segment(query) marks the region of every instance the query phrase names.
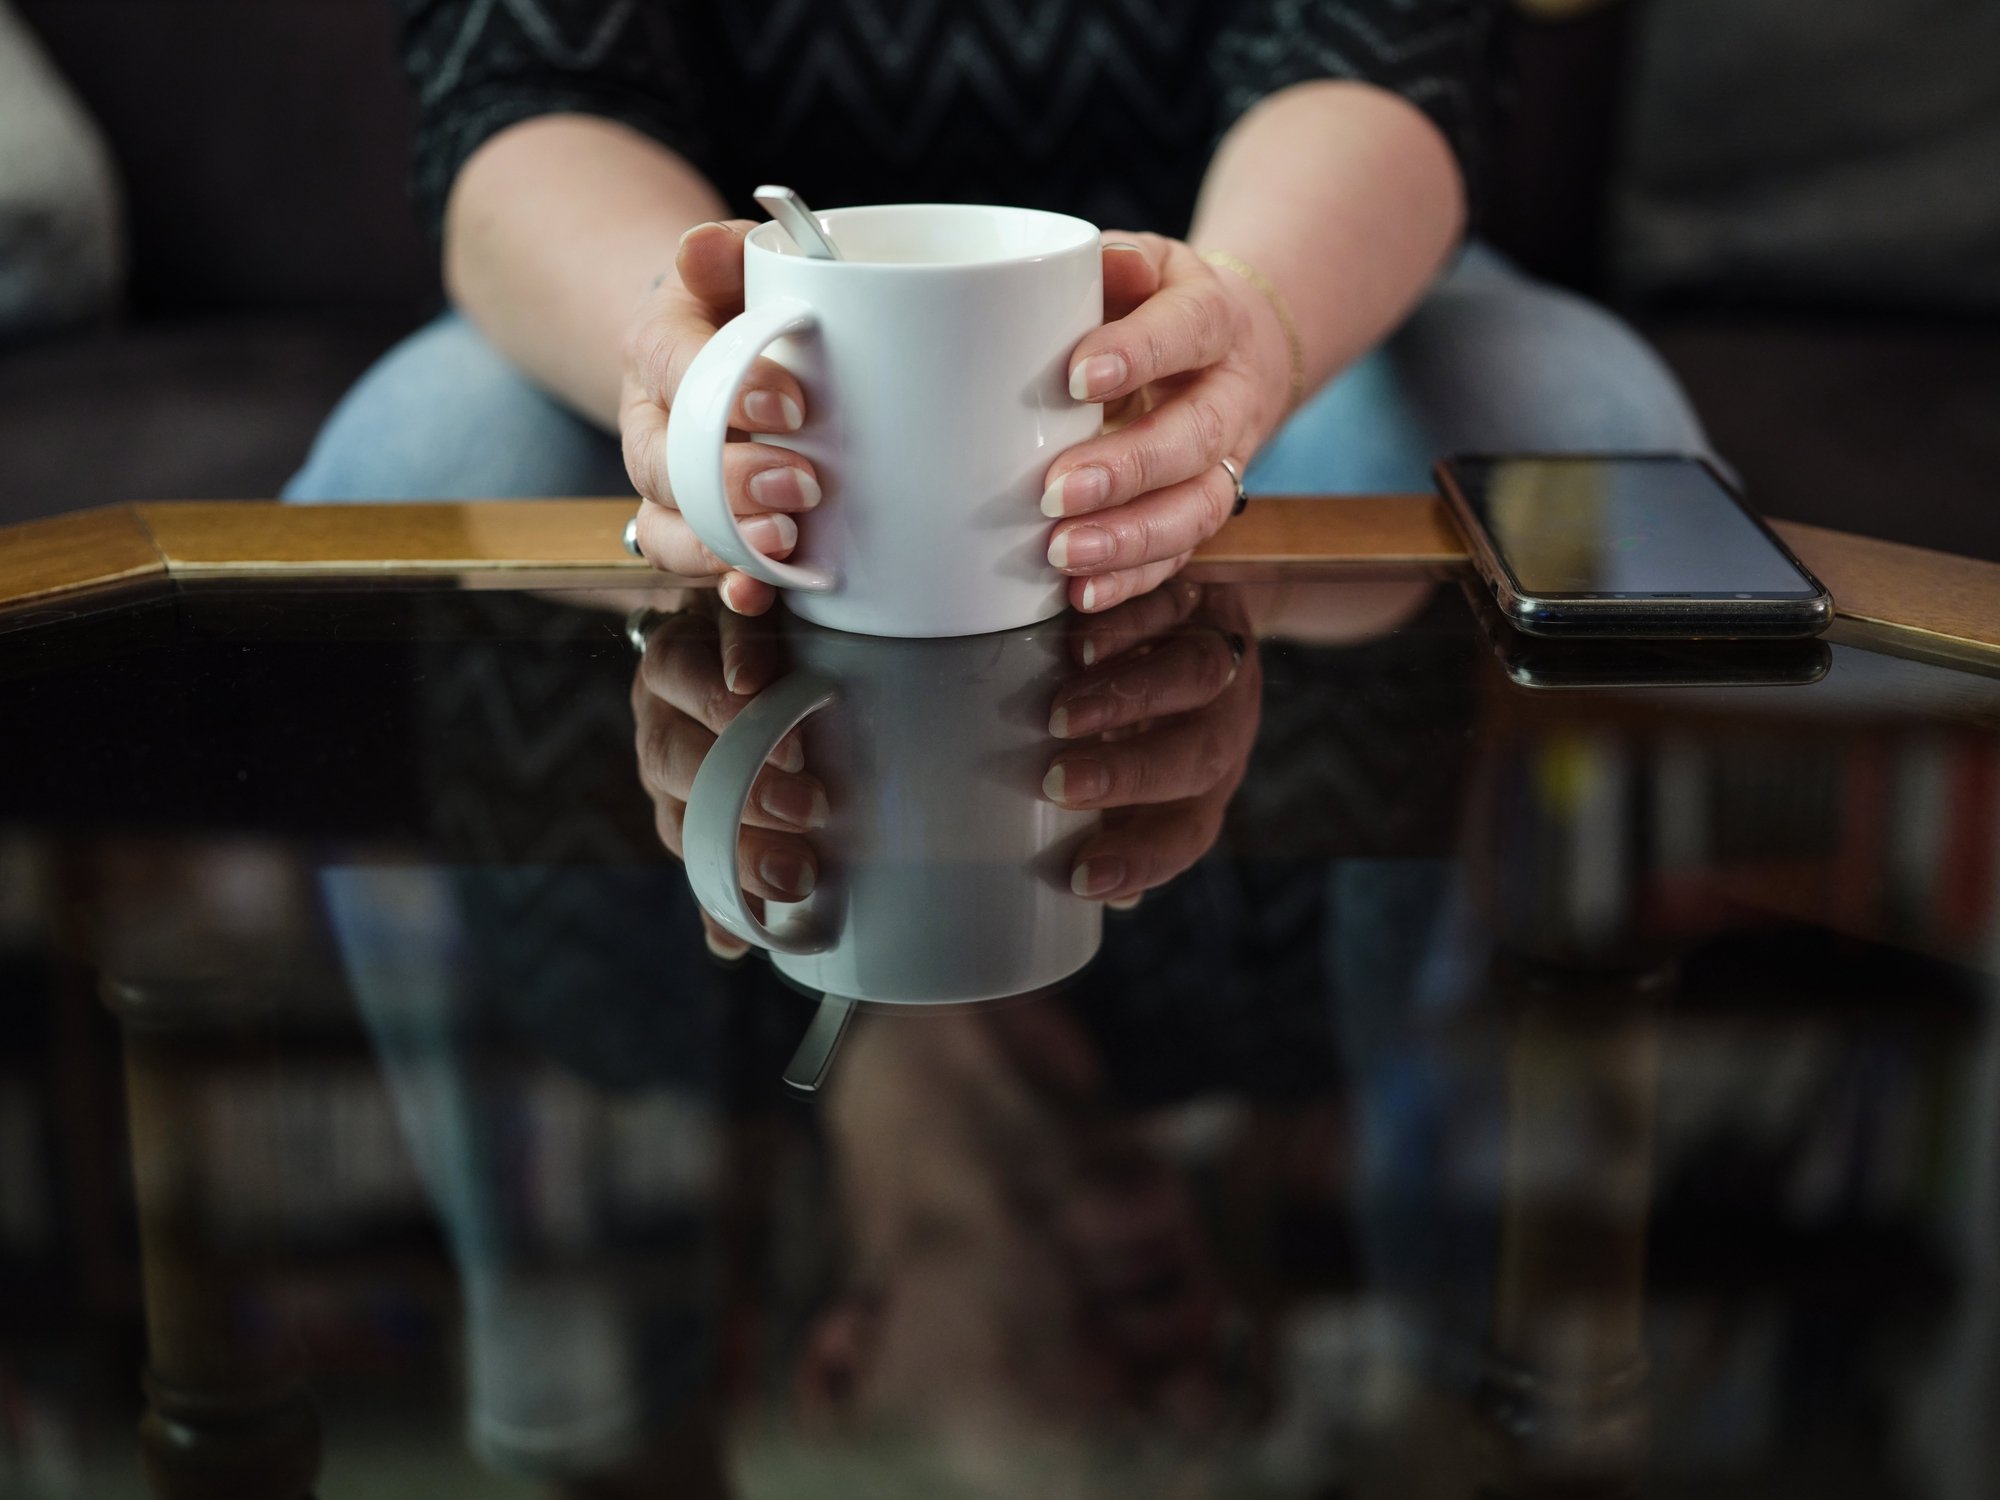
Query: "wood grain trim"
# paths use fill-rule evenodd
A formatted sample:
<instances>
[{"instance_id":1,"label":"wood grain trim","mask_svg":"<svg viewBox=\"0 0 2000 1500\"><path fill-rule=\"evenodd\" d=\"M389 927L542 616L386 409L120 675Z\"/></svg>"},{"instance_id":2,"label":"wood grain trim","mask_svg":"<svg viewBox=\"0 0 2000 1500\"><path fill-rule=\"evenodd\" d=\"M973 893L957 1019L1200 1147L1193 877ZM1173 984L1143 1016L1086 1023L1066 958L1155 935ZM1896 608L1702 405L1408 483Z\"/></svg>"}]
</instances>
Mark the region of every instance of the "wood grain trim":
<instances>
[{"instance_id":1,"label":"wood grain trim","mask_svg":"<svg viewBox=\"0 0 2000 1500\"><path fill-rule=\"evenodd\" d=\"M620 537L634 504L621 499L420 504L290 506L236 502L159 502L136 506L177 576L219 572L342 572L641 567L623 552ZM1456 563L1466 556L1442 504L1430 495L1260 498L1199 552L1203 562Z\"/></svg>"},{"instance_id":2,"label":"wood grain trim","mask_svg":"<svg viewBox=\"0 0 2000 1500\"><path fill-rule=\"evenodd\" d=\"M0 531L0 607L36 602L69 592L165 575L168 566L143 523L128 506L114 506L22 523Z\"/></svg>"},{"instance_id":3,"label":"wood grain trim","mask_svg":"<svg viewBox=\"0 0 2000 1500\"><path fill-rule=\"evenodd\" d=\"M636 507L629 499L556 500L299 506L262 502L152 502L135 506L175 576L266 574L457 573L490 569L639 567L621 548L622 529Z\"/></svg>"},{"instance_id":4,"label":"wood grain trim","mask_svg":"<svg viewBox=\"0 0 2000 1500\"><path fill-rule=\"evenodd\" d=\"M151 576L349 576L641 570L619 543L633 503L625 498L376 505L290 506L264 502L159 502L107 508L18 525L0 532L0 606ZM1777 529L1832 590L1842 616L1901 637L1916 646L1990 656L2000 652L2000 565L1794 523L1778 522ZM1197 553L1205 564L1320 564L1456 566L1467 556L1443 503L1430 495L1260 498Z\"/></svg>"},{"instance_id":5,"label":"wood grain trim","mask_svg":"<svg viewBox=\"0 0 2000 1500\"><path fill-rule=\"evenodd\" d=\"M1260 497L1195 554L1201 561L1225 563L1382 563L1448 566L1463 563L1468 555L1442 500L1430 494L1316 497Z\"/></svg>"},{"instance_id":6,"label":"wood grain trim","mask_svg":"<svg viewBox=\"0 0 2000 1500\"><path fill-rule=\"evenodd\" d=\"M1840 616L1913 638L1915 644L1969 649L1983 654L2000 651L2000 564L1780 520L1771 524L1832 593Z\"/></svg>"}]
</instances>

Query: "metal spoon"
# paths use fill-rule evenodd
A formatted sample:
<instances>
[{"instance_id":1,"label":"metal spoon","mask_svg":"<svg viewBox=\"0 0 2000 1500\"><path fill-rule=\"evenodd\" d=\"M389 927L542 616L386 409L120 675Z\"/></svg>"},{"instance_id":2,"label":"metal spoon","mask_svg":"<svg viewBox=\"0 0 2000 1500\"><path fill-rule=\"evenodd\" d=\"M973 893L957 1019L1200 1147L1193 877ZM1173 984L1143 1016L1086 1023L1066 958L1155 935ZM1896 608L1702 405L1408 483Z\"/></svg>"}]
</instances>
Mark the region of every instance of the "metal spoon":
<instances>
[{"instance_id":1,"label":"metal spoon","mask_svg":"<svg viewBox=\"0 0 2000 1500\"><path fill-rule=\"evenodd\" d=\"M816 1093L824 1083L856 1002L847 998L824 995L814 1019L784 1072L783 1081L794 1092L804 1095Z\"/></svg>"},{"instance_id":2,"label":"metal spoon","mask_svg":"<svg viewBox=\"0 0 2000 1500\"><path fill-rule=\"evenodd\" d=\"M839 260L843 258L818 218L793 189L780 185L764 185L755 190L752 198L783 226L807 257L825 260Z\"/></svg>"}]
</instances>

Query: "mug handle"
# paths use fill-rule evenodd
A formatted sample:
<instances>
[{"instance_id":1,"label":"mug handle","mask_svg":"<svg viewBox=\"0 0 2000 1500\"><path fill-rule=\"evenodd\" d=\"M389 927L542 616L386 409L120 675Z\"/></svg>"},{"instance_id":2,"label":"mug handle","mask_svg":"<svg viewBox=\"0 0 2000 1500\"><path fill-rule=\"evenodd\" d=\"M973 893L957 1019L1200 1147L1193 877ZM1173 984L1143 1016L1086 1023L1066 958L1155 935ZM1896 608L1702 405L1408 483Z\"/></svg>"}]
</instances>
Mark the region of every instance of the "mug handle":
<instances>
[{"instance_id":1,"label":"mug handle","mask_svg":"<svg viewBox=\"0 0 2000 1500\"><path fill-rule=\"evenodd\" d=\"M833 936L799 921L775 931L756 918L743 894L739 857L739 830L755 780L784 736L811 715L838 700L838 690L833 681L802 670L763 691L723 730L697 772L689 794L683 825L683 858L695 896L702 907L739 939L779 954L806 955L825 951L833 945Z\"/></svg>"},{"instance_id":2,"label":"mug handle","mask_svg":"<svg viewBox=\"0 0 2000 1500\"><path fill-rule=\"evenodd\" d=\"M830 571L771 559L746 544L729 503L724 481L723 450L738 389L756 359L779 337L813 331L819 322L811 306L796 298L780 297L747 310L722 327L699 352L686 371L670 409L666 442L668 475L675 503L700 541L727 564L773 586L811 593L829 593L837 584Z\"/></svg>"}]
</instances>

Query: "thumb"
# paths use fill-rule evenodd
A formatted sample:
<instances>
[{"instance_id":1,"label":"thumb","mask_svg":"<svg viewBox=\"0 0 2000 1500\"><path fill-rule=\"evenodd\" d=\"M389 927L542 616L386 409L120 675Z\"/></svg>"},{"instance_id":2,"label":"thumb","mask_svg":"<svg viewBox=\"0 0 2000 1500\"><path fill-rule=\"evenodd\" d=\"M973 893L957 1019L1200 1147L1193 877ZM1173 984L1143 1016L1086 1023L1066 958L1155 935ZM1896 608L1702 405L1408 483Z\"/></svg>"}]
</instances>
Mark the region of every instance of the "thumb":
<instances>
[{"instance_id":1,"label":"thumb","mask_svg":"<svg viewBox=\"0 0 2000 1500\"><path fill-rule=\"evenodd\" d=\"M744 294L744 235L755 226L752 220L715 221L694 226L683 235L676 254L676 272L685 290L725 319L742 309Z\"/></svg>"}]
</instances>

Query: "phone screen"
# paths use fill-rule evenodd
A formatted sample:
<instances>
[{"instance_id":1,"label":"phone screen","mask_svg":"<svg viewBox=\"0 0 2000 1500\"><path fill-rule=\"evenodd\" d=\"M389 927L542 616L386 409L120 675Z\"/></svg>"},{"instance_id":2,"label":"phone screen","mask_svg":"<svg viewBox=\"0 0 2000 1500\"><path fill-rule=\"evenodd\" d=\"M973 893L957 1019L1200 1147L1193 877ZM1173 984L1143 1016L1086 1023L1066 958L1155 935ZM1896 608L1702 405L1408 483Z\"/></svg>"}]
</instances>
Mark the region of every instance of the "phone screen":
<instances>
[{"instance_id":1,"label":"phone screen","mask_svg":"<svg viewBox=\"0 0 2000 1500\"><path fill-rule=\"evenodd\" d=\"M1672 456L1461 458L1450 463L1461 489L1523 593L1540 597L1810 599L1818 593L1718 479L1696 460Z\"/></svg>"}]
</instances>

